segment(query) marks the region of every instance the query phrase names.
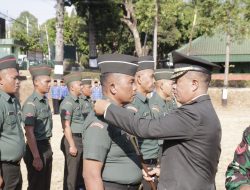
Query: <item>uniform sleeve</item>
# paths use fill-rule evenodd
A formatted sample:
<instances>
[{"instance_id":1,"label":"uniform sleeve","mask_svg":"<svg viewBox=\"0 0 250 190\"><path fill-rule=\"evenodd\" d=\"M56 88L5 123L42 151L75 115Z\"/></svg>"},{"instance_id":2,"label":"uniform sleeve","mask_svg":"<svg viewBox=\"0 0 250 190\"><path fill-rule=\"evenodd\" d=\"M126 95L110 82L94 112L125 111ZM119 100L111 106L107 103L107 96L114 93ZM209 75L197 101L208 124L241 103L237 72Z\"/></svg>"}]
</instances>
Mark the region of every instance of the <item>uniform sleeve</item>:
<instances>
[{"instance_id":1,"label":"uniform sleeve","mask_svg":"<svg viewBox=\"0 0 250 190\"><path fill-rule=\"evenodd\" d=\"M34 103L32 102L29 102L25 103L22 109L22 117L23 117L22 119L24 123L24 126L34 126L35 124L36 112L36 108Z\"/></svg>"},{"instance_id":2,"label":"uniform sleeve","mask_svg":"<svg viewBox=\"0 0 250 190\"><path fill-rule=\"evenodd\" d=\"M250 177L250 155L249 148L250 142L249 144L250 138L250 129L249 127L243 132L243 137L241 142L236 149L234 154L234 158L232 162L229 165L226 172L226 180L225 185L227 190L231 190L238 189L241 185L245 184L249 184L250 182L249 175Z\"/></svg>"},{"instance_id":3,"label":"uniform sleeve","mask_svg":"<svg viewBox=\"0 0 250 190\"><path fill-rule=\"evenodd\" d=\"M175 140L179 139L180 140L188 140L192 139L198 126L199 126L200 117L198 113L191 109L184 108L179 108L170 113L166 117L162 117L157 119L147 119L141 118L133 113L130 112L123 108L111 104L106 110L105 119L108 123L115 125L113 126L118 126L125 131L136 136L143 138L158 139Z\"/></svg>"},{"instance_id":4,"label":"uniform sleeve","mask_svg":"<svg viewBox=\"0 0 250 190\"><path fill-rule=\"evenodd\" d=\"M84 145L83 158L86 159L96 160L101 162L104 163L109 150L111 145L111 140L108 133L107 128L103 126L103 124L97 122L93 122L87 129L84 134L83 145Z\"/></svg>"},{"instance_id":5,"label":"uniform sleeve","mask_svg":"<svg viewBox=\"0 0 250 190\"><path fill-rule=\"evenodd\" d=\"M60 115L62 120L71 120L73 112L73 104L71 102L67 101L65 102L63 102L60 107Z\"/></svg>"}]
</instances>

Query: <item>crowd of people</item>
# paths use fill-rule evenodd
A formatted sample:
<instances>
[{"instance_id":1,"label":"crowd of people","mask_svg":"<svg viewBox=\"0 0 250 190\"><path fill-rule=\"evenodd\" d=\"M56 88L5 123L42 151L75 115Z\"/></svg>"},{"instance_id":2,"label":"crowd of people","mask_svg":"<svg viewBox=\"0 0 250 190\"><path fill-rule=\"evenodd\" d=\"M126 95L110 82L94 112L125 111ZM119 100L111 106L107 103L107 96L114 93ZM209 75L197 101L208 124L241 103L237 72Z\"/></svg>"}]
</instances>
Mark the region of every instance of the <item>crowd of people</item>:
<instances>
[{"instance_id":1,"label":"crowd of people","mask_svg":"<svg viewBox=\"0 0 250 190\"><path fill-rule=\"evenodd\" d=\"M154 62L151 56L136 57L122 54L107 54L98 56L98 63L100 70L100 84L83 73L74 71L64 76L59 85L56 79L51 87L51 68L46 65L30 66L29 70L33 80L34 90L22 106L15 95L19 87L19 76L15 57L7 56L0 59L0 189L7 190L17 190L22 189L22 175L20 169L20 162L23 157L27 170L28 190L50 190L53 158L53 152L50 141L53 125L53 114L60 114L63 135L60 146L64 156L64 169L63 190L140 190L212 190L216 190L215 177L220 157L221 127L220 122L207 92L211 77L211 72L218 66L205 60L182 54L174 51L172 53L174 69L154 69ZM249 153L248 148L250 132L248 127L243 135L243 139L236 151L234 160L228 167L225 184L227 189L249 189ZM52 98L53 106L53 113L50 107L48 98Z\"/></svg>"}]
</instances>

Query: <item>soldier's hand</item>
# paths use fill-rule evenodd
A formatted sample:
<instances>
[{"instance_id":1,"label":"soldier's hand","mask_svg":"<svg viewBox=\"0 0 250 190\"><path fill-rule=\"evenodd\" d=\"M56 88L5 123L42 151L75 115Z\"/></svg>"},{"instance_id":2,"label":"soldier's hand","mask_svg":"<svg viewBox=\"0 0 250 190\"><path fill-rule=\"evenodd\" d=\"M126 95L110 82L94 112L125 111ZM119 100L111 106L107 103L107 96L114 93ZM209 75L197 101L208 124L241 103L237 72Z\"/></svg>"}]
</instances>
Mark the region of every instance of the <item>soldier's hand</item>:
<instances>
[{"instance_id":1,"label":"soldier's hand","mask_svg":"<svg viewBox=\"0 0 250 190\"><path fill-rule=\"evenodd\" d=\"M157 175L158 178L160 175L160 168L158 167L154 168L152 170L148 171L148 175L145 171L146 170L142 170L143 176L143 178L147 181L155 181Z\"/></svg>"},{"instance_id":2,"label":"soldier's hand","mask_svg":"<svg viewBox=\"0 0 250 190\"><path fill-rule=\"evenodd\" d=\"M240 186L240 190L250 190L250 184L244 184Z\"/></svg>"},{"instance_id":3,"label":"soldier's hand","mask_svg":"<svg viewBox=\"0 0 250 190\"><path fill-rule=\"evenodd\" d=\"M75 146L71 146L70 145L69 150L70 155L75 157L77 154L77 148Z\"/></svg>"},{"instance_id":4,"label":"soldier's hand","mask_svg":"<svg viewBox=\"0 0 250 190\"><path fill-rule=\"evenodd\" d=\"M32 164L35 169L35 170L40 171L43 169L43 163L40 157L38 158L34 158L33 163Z\"/></svg>"},{"instance_id":5,"label":"soldier's hand","mask_svg":"<svg viewBox=\"0 0 250 190\"><path fill-rule=\"evenodd\" d=\"M97 115L103 115L107 108L111 103L107 100L97 100L95 104L94 105L94 110Z\"/></svg>"},{"instance_id":6,"label":"soldier's hand","mask_svg":"<svg viewBox=\"0 0 250 190\"><path fill-rule=\"evenodd\" d=\"M2 188L3 184L3 179L1 175L0 176L0 188Z\"/></svg>"}]
</instances>

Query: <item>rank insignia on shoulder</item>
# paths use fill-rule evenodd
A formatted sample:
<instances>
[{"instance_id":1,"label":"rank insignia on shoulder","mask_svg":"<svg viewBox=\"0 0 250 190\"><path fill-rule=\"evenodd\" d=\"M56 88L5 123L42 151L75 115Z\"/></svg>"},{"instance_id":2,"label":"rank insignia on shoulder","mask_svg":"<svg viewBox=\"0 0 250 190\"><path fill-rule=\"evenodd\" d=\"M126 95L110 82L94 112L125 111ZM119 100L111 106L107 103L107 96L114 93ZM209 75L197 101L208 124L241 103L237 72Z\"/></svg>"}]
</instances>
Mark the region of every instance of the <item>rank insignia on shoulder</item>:
<instances>
[{"instance_id":1,"label":"rank insignia on shoulder","mask_svg":"<svg viewBox=\"0 0 250 190\"><path fill-rule=\"evenodd\" d=\"M103 127L104 129L104 125L98 122L94 122L89 126L92 127L98 127L102 129Z\"/></svg>"}]
</instances>

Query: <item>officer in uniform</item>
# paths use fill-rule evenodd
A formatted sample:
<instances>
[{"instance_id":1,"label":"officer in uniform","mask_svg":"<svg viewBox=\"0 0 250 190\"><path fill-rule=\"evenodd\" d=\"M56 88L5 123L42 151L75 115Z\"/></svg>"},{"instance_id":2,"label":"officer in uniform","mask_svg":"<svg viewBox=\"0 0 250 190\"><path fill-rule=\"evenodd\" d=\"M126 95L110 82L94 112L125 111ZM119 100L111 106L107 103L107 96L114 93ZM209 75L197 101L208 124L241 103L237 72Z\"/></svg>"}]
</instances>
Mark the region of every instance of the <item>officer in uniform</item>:
<instances>
[{"instance_id":1,"label":"officer in uniform","mask_svg":"<svg viewBox=\"0 0 250 190\"><path fill-rule=\"evenodd\" d=\"M91 97L91 91L92 85L91 87L92 81L93 80L89 77L84 77L82 80L82 93L80 99L81 97L81 105L83 106L82 110L83 112L84 118L86 118L88 114L89 114L93 107Z\"/></svg>"},{"instance_id":2,"label":"officer in uniform","mask_svg":"<svg viewBox=\"0 0 250 190\"><path fill-rule=\"evenodd\" d=\"M235 151L233 160L229 165L226 172L226 179L225 186L227 190L250 190L250 149L249 151L250 143L250 127L247 127L244 131L242 136L242 140L238 146Z\"/></svg>"},{"instance_id":3,"label":"officer in uniform","mask_svg":"<svg viewBox=\"0 0 250 190\"><path fill-rule=\"evenodd\" d=\"M165 116L158 119L143 119L138 117L124 109L114 105L104 100L99 100L95 105L95 110L98 115L104 114L106 121L110 124L118 127L132 134L145 138L160 138L164 140L163 149L163 153L161 161L161 171L158 186L158 190L178 190L182 189L189 190L215 190L215 176L221 151L220 143L221 139L221 126L217 115L214 109L210 98L207 92L211 76L212 69L218 66L205 60L182 54L174 51L172 54L175 68L172 78L174 81L173 88L173 92L177 100L182 106L174 110ZM153 180L148 176L144 176L148 180Z\"/></svg>"},{"instance_id":4,"label":"officer in uniform","mask_svg":"<svg viewBox=\"0 0 250 190\"><path fill-rule=\"evenodd\" d=\"M135 81L137 89L136 95L133 102L127 106L127 109L132 110L130 111L137 113L135 114L143 118L149 119L153 118L149 107L149 100L146 96L153 91L154 85L154 64L153 57L151 56L143 56L138 58L138 69L135 76ZM158 141L155 139L148 139L138 138L140 149L143 155L144 163L151 169L157 165L158 156L159 148ZM151 189L149 184L144 179L142 182L144 190L149 190Z\"/></svg>"},{"instance_id":5,"label":"officer in uniform","mask_svg":"<svg viewBox=\"0 0 250 190\"><path fill-rule=\"evenodd\" d=\"M118 128L114 128L107 124L103 119L103 117L96 117L92 111L86 120L85 125L86 130L84 133L84 165L83 174L86 187L89 190L97 189L100 190L137 190L142 178L142 174L140 164L128 134ZM101 72L101 83L103 87L103 94L115 104L119 106L123 106L132 101L135 94L134 76L138 66L137 63L137 58L132 56L120 54L107 54L99 57L98 62Z\"/></svg>"},{"instance_id":6,"label":"officer in uniform","mask_svg":"<svg viewBox=\"0 0 250 190\"><path fill-rule=\"evenodd\" d=\"M22 178L20 168L20 162L24 154L25 150L25 143L21 125L21 109L19 101L15 96L15 94L18 90L19 86L18 74L16 60L14 56L6 56L0 59L0 116L0 178L2 182L0 185L0 189L7 190L20 190L22 187Z\"/></svg>"},{"instance_id":7,"label":"officer in uniform","mask_svg":"<svg viewBox=\"0 0 250 190\"><path fill-rule=\"evenodd\" d=\"M149 106L152 114L154 118L158 118L166 116L170 111L178 107L177 106L177 105L174 98L173 99L172 87L173 81L171 80L170 79L173 73L173 69L157 69L154 74L155 82L155 91L153 95L149 100ZM163 140L159 140L158 142L159 146L159 161L162 154L162 150Z\"/></svg>"},{"instance_id":8,"label":"officer in uniform","mask_svg":"<svg viewBox=\"0 0 250 190\"><path fill-rule=\"evenodd\" d=\"M83 152L82 135L83 129L84 117L82 113L81 96L82 87L81 82L82 76L80 72L73 72L65 76L64 75L64 80L69 90L69 94L63 101L60 106L60 113L62 125L64 131L64 135L61 142L61 149L65 157L64 175L64 179L63 190L74 190L83 186L82 171L82 160Z\"/></svg>"},{"instance_id":9,"label":"officer in uniform","mask_svg":"<svg viewBox=\"0 0 250 190\"><path fill-rule=\"evenodd\" d=\"M50 188L52 168L52 151L50 141L51 136L52 138L52 115L48 100L45 94L49 92L50 89L51 79L50 77L51 69L48 65L39 65L37 66L33 66L29 68L30 73L32 76L34 87L34 91L27 99L22 107L23 117L24 126L27 140L26 151L24 158L25 163L27 168L28 176L28 190L49 190Z\"/></svg>"}]
</instances>

